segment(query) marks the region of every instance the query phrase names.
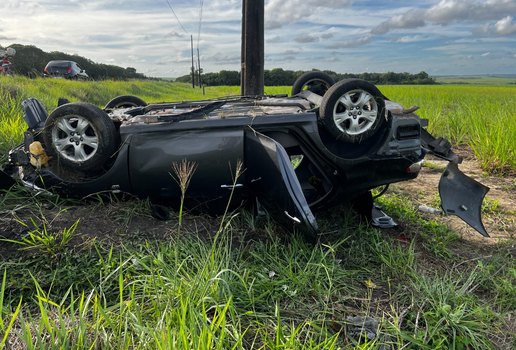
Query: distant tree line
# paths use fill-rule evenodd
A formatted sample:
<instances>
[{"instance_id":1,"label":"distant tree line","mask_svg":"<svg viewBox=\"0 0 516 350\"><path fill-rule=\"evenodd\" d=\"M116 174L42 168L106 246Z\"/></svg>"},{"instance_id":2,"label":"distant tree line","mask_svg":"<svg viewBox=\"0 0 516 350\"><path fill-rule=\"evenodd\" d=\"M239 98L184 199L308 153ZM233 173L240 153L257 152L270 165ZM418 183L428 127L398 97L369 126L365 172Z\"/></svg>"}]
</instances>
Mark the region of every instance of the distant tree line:
<instances>
[{"instance_id":1,"label":"distant tree line","mask_svg":"<svg viewBox=\"0 0 516 350\"><path fill-rule=\"evenodd\" d=\"M436 81L423 71L416 74L406 73L408 72L398 73L391 72L383 73L361 73L357 74L347 73L342 74L326 70L324 72L333 77L336 81L351 78L356 78L365 80L377 84L436 84ZM271 70L265 70L264 75L264 81L266 86L287 86L293 84L297 77L304 73L304 71L300 71L284 70L280 68L276 68ZM206 85L211 86L230 85L228 86L240 85L240 73L237 71L231 71L223 70L217 73L206 73L202 75L202 82ZM176 81L183 82L191 82L191 74L177 78Z\"/></svg>"},{"instance_id":2,"label":"distant tree line","mask_svg":"<svg viewBox=\"0 0 516 350\"><path fill-rule=\"evenodd\" d=\"M147 78L142 73L137 73L135 68L130 67L124 68L115 65L99 64L81 56L68 54L56 51L48 53L34 46L14 44L9 46L16 50L16 54L12 59L12 69L18 74L33 77L42 76L44 68L49 61L54 60L69 60L77 62L80 67L85 70L89 77L96 80L103 79L116 79L120 80L129 79L143 79Z\"/></svg>"}]
</instances>

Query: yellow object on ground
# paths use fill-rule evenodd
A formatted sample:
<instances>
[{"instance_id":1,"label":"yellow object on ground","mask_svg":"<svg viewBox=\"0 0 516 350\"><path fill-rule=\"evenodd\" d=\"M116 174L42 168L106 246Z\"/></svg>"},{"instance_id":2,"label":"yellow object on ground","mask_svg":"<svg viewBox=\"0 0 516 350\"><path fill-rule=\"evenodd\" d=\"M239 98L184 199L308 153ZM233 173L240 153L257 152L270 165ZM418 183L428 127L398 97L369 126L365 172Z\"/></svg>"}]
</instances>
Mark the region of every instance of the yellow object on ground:
<instances>
[{"instance_id":1,"label":"yellow object on ground","mask_svg":"<svg viewBox=\"0 0 516 350\"><path fill-rule=\"evenodd\" d=\"M35 168L39 169L43 166L47 165L50 158L46 153L40 141L35 141L30 144L29 148L30 156L30 162Z\"/></svg>"}]
</instances>

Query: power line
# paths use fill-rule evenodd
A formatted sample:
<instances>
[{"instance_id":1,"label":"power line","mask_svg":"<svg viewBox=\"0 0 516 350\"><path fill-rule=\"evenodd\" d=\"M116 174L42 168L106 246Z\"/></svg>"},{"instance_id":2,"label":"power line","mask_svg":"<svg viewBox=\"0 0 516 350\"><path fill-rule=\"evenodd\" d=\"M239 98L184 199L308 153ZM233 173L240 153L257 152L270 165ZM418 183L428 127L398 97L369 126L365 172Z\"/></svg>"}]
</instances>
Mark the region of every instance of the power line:
<instances>
[{"instance_id":1,"label":"power line","mask_svg":"<svg viewBox=\"0 0 516 350\"><path fill-rule=\"evenodd\" d=\"M170 1L168 0L166 0L168 5L170 9L174 15L176 19L180 26L186 34L189 34L184 27L179 19L179 18L172 7Z\"/></svg>"},{"instance_id":2,"label":"power line","mask_svg":"<svg viewBox=\"0 0 516 350\"><path fill-rule=\"evenodd\" d=\"M199 49L200 38L201 32L202 22L203 12L203 8L204 0L200 0L200 8L199 23L198 30L197 45L197 49Z\"/></svg>"},{"instance_id":3,"label":"power line","mask_svg":"<svg viewBox=\"0 0 516 350\"><path fill-rule=\"evenodd\" d=\"M198 81L199 87L202 87L202 74L201 63L199 46L200 44L200 38L202 25L203 15L203 10L204 0L200 0L199 24L198 28L197 45L197 57L198 63L197 61L198 71ZM204 90L203 88L203 92L204 94Z\"/></svg>"}]
</instances>

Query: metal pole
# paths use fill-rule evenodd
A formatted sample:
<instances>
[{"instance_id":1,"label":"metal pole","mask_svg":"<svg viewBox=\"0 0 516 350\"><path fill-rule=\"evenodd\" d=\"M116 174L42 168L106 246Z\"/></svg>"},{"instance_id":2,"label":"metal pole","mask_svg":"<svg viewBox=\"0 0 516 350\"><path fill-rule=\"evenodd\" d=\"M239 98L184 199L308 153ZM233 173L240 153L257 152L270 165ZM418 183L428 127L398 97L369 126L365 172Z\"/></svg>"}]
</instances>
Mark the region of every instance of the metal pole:
<instances>
[{"instance_id":1,"label":"metal pole","mask_svg":"<svg viewBox=\"0 0 516 350\"><path fill-rule=\"evenodd\" d=\"M193 37L191 34L191 53L192 65L191 69L192 71L192 87L195 88L195 77L194 62L194 58L193 41Z\"/></svg>"},{"instance_id":2,"label":"metal pole","mask_svg":"<svg viewBox=\"0 0 516 350\"><path fill-rule=\"evenodd\" d=\"M201 72L200 55L199 48L197 48L198 64L198 84L200 88L202 85Z\"/></svg>"},{"instance_id":3,"label":"metal pole","mask_svg":"<svg viewBox=\"0 0 516 350\"><path fill-rule=\"evenodd\" d=\"M241 95L263 95L264 91L264 0L243 0L242 13L242 33L241 66Z\"/></svg>"}]
</instances>

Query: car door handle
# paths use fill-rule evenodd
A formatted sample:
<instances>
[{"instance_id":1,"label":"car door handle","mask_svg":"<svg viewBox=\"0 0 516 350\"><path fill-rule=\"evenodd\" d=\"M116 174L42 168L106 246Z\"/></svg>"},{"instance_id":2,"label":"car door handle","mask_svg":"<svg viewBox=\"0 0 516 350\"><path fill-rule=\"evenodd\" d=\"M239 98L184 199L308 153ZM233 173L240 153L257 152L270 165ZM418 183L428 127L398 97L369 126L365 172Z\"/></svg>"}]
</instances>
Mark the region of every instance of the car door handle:
<instances>
[{"instance_id":1,"label":"car door handle","mask_svg":"<svg viewBox=\"0 0 516 350\"><path fill-rule=\"evenodd\" d=\"M219 187L223 188L230 189L240 188L244 186L243 184L233 184L235 185L231 184L233 185L222 185Z\"/></svg>"},{"instance_id":2,"label":"car door handle","mask_svg":"<svg viewBox=\"0 0 516 350\"><path fill-rule=\"evenodd\" d=\"M286 211L284 211L284 214L296 223L298 224L302 222L301 221L299 218L292 216Z\"/></svg>"}]
</instances>

